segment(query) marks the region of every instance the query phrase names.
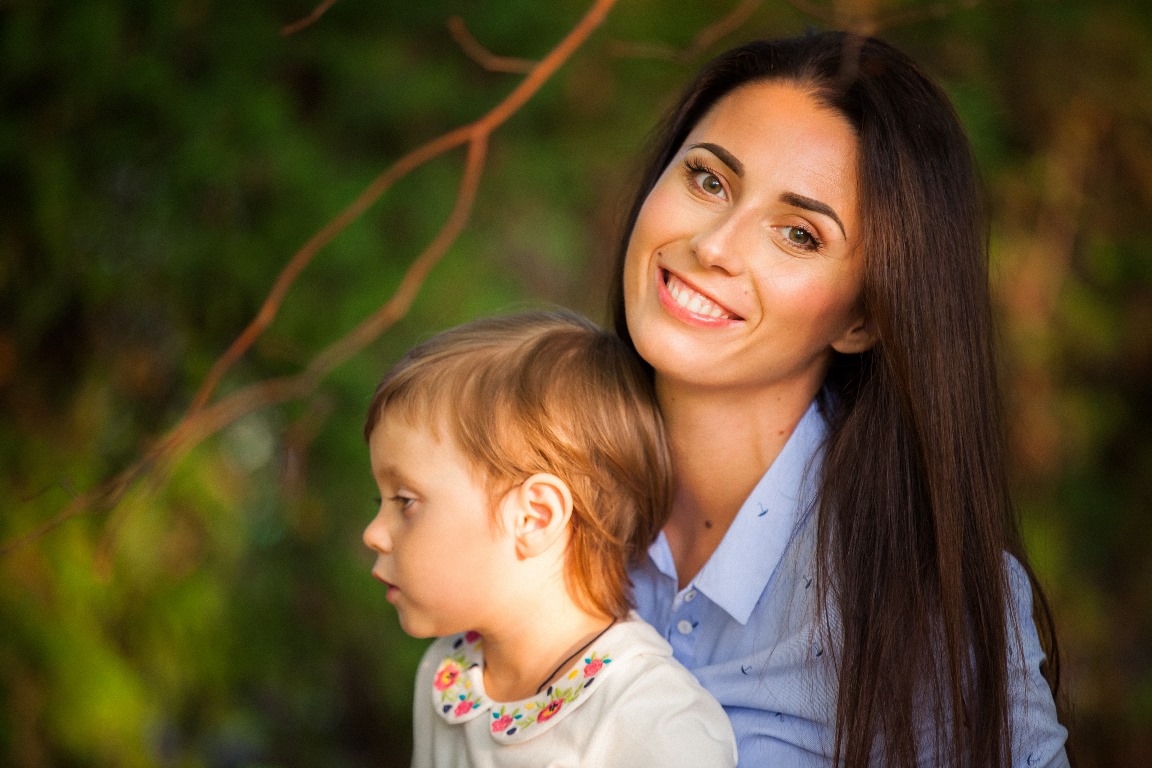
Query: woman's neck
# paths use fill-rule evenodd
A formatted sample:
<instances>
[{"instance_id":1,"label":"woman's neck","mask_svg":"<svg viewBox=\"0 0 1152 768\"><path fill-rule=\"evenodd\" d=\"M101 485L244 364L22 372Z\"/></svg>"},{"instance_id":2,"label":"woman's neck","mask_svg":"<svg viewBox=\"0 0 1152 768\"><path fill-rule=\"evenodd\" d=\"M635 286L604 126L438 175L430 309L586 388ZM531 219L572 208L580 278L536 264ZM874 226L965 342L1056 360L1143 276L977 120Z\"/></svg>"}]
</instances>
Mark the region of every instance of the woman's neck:
<instances>
[{"instance_id":1,"label":"woman's neck","mask_svg":"<svg viewBox=\"0 0 1152 768\"><path fill-rule=\"evenodd\" d=\"M805 391L786 396L778 392L707 391L662 380L657 376L657 392L669 437L675 487L671 512L664 530L676 564L681 588L691 580L715 550L747 497L779 454L815 396Z\"/></svg>"}]
</instances>

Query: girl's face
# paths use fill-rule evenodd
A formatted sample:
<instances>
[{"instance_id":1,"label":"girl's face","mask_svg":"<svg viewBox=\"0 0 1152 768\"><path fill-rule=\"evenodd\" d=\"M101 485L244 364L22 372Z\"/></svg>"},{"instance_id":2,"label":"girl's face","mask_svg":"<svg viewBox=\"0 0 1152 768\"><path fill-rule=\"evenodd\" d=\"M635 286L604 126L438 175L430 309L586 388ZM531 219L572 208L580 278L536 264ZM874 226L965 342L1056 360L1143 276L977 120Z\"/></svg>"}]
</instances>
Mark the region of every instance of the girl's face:
<instances>
[{"instance_id":1,"label":"girl's face","mask_svg":"<svg viewBox=\"0 0 1152 768\"><path fill-rule=\"evenodd\" d=\"M369 438L370 463L381 498L379 511L363 533L364 543L377 555L372 575L387 586L387 600L396 606L403 631L415 637L441 636L484 627L490 618L501 614L500 602L515 590L499 588L501 574L508 574L508 557L515 557L514 545L494 519L490 497L453 440L426 427L410 426L405 419L384 414Z\"/></svg>"},{"instance_id":2,"label":"girl's face","mask_svg":"<svg viewBox=\"0 0 1152 768\"><path fill-rule=\"evenodd\" d=\"M860 235L856 190L857 140L852 126L838 113L819 104L804 91L788 83L766 82L744 85L720 100L697 124L645 200L629 240L623 276L627 325L635 346L665 384L674 380L695 387L791 392L811 398L821 384L833 351L859 352L872 344L872 334L861 310L862 255L854 248Z\"/></svg>"}]
</instances>

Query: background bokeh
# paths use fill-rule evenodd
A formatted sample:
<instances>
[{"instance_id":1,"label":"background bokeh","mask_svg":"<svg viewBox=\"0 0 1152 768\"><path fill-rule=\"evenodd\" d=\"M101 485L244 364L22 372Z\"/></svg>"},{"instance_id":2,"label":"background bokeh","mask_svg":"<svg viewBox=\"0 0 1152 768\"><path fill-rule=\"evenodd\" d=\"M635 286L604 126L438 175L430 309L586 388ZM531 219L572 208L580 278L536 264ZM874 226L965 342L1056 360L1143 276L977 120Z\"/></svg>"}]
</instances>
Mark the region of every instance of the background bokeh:
<instances>
[{"instance_id":1,"label":"background bokeh","mask_svg":"<svg viewBox=\"0 0 1152 768\"><path fill-rule=\"evenodd\" d=\"M374 580L358 534L373 513L374 494L359 428L371 389L385 366L420 337L481 314L546 303L574 307L602 320L617 222L647 133L676 91L706 57L742 40L837 24L867 25L917 58L946 85L970 132L986 179L1017 499L1031 552L1056 612L1082 765L1143 766L1152 752L1152 191L1152 4L1119 0L883 0L860 1L621 0L573 58L493 136L473 215L403 319L300 398L255 410L196 445L175 464L144 463L140 476L44 534L15 545L77 498L133 464L182 416L214 361L250 321L290 256L401 154L488 111L524 77L486 70L462 52L445 25L455 15L494 53L530 59L545 55L588 9L592 0L422 0L414 2L339 1L311 26L285 37L280 27L312 12L313 0L0 0L0 547L0 764L7 766L401 766L407 760L411 675L424 643L404 637ZM221 394L301 369L393 294L405 266L433 239L451 209L464 160L456 149L406 176L323 250L290 289L273 324L223 380Z\"/></svg>"}]
</instances>

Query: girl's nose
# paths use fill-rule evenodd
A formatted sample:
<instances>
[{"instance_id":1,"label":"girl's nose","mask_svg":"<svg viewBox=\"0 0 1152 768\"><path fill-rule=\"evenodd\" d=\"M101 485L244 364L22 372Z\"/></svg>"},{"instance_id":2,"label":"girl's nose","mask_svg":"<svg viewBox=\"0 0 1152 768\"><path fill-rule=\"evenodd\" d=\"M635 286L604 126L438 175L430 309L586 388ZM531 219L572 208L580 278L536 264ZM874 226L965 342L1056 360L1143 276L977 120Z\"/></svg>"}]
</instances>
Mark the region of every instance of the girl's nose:
<instances>
[{"instance_id":1,"label":"girl's nose","mask_svg":"<svg viewBox=\"0 0 1152 768\"><path fill-rule=\"evenodd\" d=\"M365 546L374 551L385 554L390 553L392 548L392 541L386 525L383 519L383 515L378 513L364 530L362 537Z\"/></svg>"}]
</instances>

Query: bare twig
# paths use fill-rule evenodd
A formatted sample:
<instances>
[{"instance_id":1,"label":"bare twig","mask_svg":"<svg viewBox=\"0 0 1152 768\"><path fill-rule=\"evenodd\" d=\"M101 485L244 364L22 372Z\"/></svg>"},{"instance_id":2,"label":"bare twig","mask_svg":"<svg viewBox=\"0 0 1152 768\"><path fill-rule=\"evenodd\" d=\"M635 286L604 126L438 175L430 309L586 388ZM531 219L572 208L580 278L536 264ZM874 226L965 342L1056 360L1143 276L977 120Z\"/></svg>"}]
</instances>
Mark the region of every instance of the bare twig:
<instances>
[{"instance_id":1,"label":"bare twig","mask_svg":"<svg viewBox=\"0 0 1152 768\"><path fill-rule=\"evenodd\" d=\"M699 32L682 54L682 58L689 59L693 58L705 51L724 37L738 30L745 22L749 20L761 4L761 0L745 0L724 17Z\"/></svg>"},{"instance_id":2,"label":"bare twig","mask_svg":"<svg viewBox=\"0 0 1152 768\"><path fill-rule=\"evenodd\" d=\"M289 36L298 32L310 26L318 20L322 16L335 4L336 0L323 0L309 15L295 22L283 26L280 31L282 36Z\"/></svg>"},{"instance_id":3,"label":"bare twig","mask_svg":"<svg viewBox=\"0 0 1152 768\"><path fill-rule=\"evenodd\" d=\"M794 8L804 14L820 20L833 27L846 29L864 35L873 35L883 30L906 25L929 18L940 18L959 10L972 8L979 4L980 0L946 0L917 7L897 9L884 14L874 7L879 4L874 2L865 4L865 10L842 10L840 2L829 5L822 5L806 0L785 0Z\"/></svg>"},{"instance_id":4,"label":"bare twig","mask_svg":"<svg viewBox=\"0 0 1152 768\"><path fill-rule=\"evenodd\" d=\"M881 15L877 21L876 30L888 29L909 24L927 19L935 19L944 17L960 10L965 10L973 8L979 4L981 0L947 0L922 6L896 10L890 13Z\"/></svg>"},{"instance_id":5,"label":"bare twig","mask_svg":"<svg viewBox=\"0 0 1152 768\"><path fill-rule=\"evenodd\" d=\"M804 14L833 25L837 24L840 18L834 8L830 6L819 5L808 0L786 0L786 2L798 11Z\"/></svg>"},{"instance_id":6,"label":"bare twig","mask_svg":"<svg viewBox=\"0 0 1152 768\"><path fill-rule=\"evenodd\" d=\"M644 58L686 61L694 59L724 37L734 32L747 22L763 2L761 0L742 0L739 5L723 17L699 32L689 44L682 50L663 44L614 41L609 48L610 54L620 58Z\"/></svg>"},{"instance_id":7,"label":"bare twig","mask_svg":"<svg viewBox=\"0 0 1152 768\"><path fill-rule=\"evenodd\" d=\"M430 270L439 261L459 235L470 216L483 168L490 134L520 109L583 43L615 4L616 0L596 0L586 14L532 70L509 95L478 120L447 133L411 151L383 172L351 203L297 251L279 274L258 314L222 356L216 361L187 411L169 431L144 452L137 461L97 487L73 498L61 511L35 529L0 545L0 557L46 534L64 522L85 513L114 509L128 490L146 475L163 475L191 449L245 415L262 408L302 398L314 390L330 372L360 350L407 313ZM274 319L290 286L318 252L376 201L391 185L422 164L462 144L469 148L455 204L444 224L427 248L412 262L391 298L350 332L320 352L304 371L293 376L264 380L242 388L214 402L209 402L226 371L245 353Z\"/></svg>"},{"instance_id":8,"label":"bare twig","mask_svg":"<svg viewBox=\"0 0 1152 768\"><path fill-rule=\"evenodd\" d=\"M482 67L490 71L496 72L524 74L530 72L535 65L535 61L521 58L497 56L480 44L467 28L461 17L455 16L448 19L447 24L450 33L465 54Z\"/></svg>"},{"instance_id":9,"label":"bare twig","mask_svg":"<svg viewBox=\"0 0 1152 768\"><path fill-rule=\"evenodd\" d=\"M319 251L366 211L390 187L409 173L435 157L467 142L471 126L464 126L441 136L413 150L398 160L369 184L357 198L313 236L298 250L280 272L256 316L223 354L214 363L193 400L189 410L194 413L209 401L223 377L273 322L290 287Z\"/></svg>"}]
</instances>

